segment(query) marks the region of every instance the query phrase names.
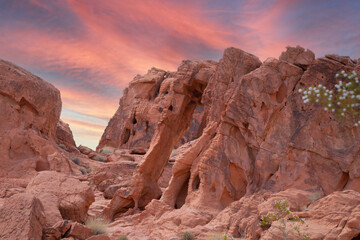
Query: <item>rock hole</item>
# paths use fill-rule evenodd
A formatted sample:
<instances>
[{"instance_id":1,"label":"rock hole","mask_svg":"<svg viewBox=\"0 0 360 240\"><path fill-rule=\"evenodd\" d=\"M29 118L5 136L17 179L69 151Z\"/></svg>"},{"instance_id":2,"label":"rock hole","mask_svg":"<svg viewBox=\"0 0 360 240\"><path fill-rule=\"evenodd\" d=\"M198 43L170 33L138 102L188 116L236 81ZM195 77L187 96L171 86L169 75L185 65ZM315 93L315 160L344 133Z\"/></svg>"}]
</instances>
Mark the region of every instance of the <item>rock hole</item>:
<instances>
[{"instance_id":1,"label":"rock hole","mask_svg":"<svg viewBox=\"0 0 360 240\"><path fill-rule=\"evenodd\" d=\"M276 94L276 100L278 103L282 103L287 94L287 88L285 84L285 82L283 82L280 87L277 93Z\"/></svg>"},{"instance_id":2,"label":"rock hole","mask_svg":"<svg viewBox=\"0 0 360 240\"><path fill-rule=\"evenodd\" d=\"M360 240L360 234L359 234L353 238L351 239L354 240Z\"/></svg>"},{"instance_id":3,"label":"rock hole","mask_svg":"<svg viewBox=\"0 0 360 240\"><path fill-rule=\"evenodd\" d=\"M225 186L220 200L221 204L223 207L224 208L231 204L234 200L231 196L230 192L228 191L226 187Z\"/></svg>"},{"instance_id":4,"label":"rock hole","mask_svg":"<svg viewBox=\"0 0 360 240\"><path fill-rule=\"evenodd\" d=\"M246 191L247 182L245 173L243 169L236 165L232 163L229 164L230 176L231 184L232 184L235 190L234 197L236 198L232 200L238 200L245 195Z\"/></svg>"},{"instance_id":5,"label":"rock hole","mask_svg":"<svg viewBox=\"0 0 360 240\"><path fill-rule=\"evenodd\" d=\"M262 102L261 108L260 112L261 110L261 115L264 122L267 121L268 117L268 109L266 105L265 106L264 102Z\"/></svg>"},{"instance_id":6,"label":"rock hole","mask_svg":"<svg viewBox=\"0 0 360 240\"><path fill-rule=\"evenodd\" d=\"M146 128L145 129L146 134L147 133L149 129L149 121L146 121L145 124Z\"/></svg>"},{"instance_id":7,"label":"rock hole","mask_svg":"<svg viewBox=\"0 0 360 240\"><path fill-rule=\"evenodd\" d=\"M188 178L186 182L184 182L184 183L180 190L176 199L175 208L176 209L180 209L185 203L185 201L187 196L188 190L189 180Z\"/></svg>"},{"instance_id":8,"label":"rock hole","mask_svg":"<svg viewBox=\"0 0 360 240\"><path fill-rule=\"evenodd\" d=\"M135 113L132 121L133 124L136 124L137 122L135 115Z\"/></svg>"},{"instance_id":9,"label":"rock hole","mask_svg":"<svg viewBox=\"0 0 360 240\"><path fill-rule=\"evenodd\" d=\"M197 174L193 181L192 186L193 191L195 191L199 189L200 183L200 179L198 174Z\"/></svg>"},{"instance_id":10,"label":"rock hole","mask_svg":"<svg viewBox=\"0 0 360 240\"><path fill-rule=\"evenodd\" d=\"M122 144L126 144L128 141L130 137L130 129L126 128L122 136Z\"/></svg>"},{"instance_id":11,"label":"rock hole","mask_svg":"<svg viewBox=\"0 0 360 240\"><path fill-rule=\"evenodd\" d=\"M37 172L49 170L50 168L49 163L46 161L37 161L36 163L36 167L35 169Z\"/></svg>"},{"instance_id":12,"label":"rock hole","mask_svg":"<svg viewBox=\"0 0 360 240\"><path fill-rule=\"evenodd\" d=\"M173 111L173 106L171 104L168 108L168 110Z\"/></svg>"}]
</instances>

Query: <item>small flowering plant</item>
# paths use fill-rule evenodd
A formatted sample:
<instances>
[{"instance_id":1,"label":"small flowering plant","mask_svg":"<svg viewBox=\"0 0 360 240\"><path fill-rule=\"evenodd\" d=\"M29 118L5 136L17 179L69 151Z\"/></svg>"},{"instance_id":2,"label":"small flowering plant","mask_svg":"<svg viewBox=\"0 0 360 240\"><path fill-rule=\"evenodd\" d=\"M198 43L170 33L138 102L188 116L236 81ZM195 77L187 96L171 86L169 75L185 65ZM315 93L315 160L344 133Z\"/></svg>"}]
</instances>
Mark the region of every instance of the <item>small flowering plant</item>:
<instances>
[{"instance_id":1,"label":"small flowering plant","mask_svg":"<svg viewBox=\"0 0 360 240\"><path fill-rule=\"evenodd\" d=\"M234 239L229 233L225 233L223 237L224 240L233 240Z\"/></svg>"},{"instance_id":2,"label":"small flowering plant","mask_svg":"<svg viewBox=\"0 0 360 240\"><path fill-rule=\"evenodd\" d=\"M301 225L305 225L305 219L298 216L290 211L289 202L286 200L276 201L275 199L274 203L278 210L275 212L271 212L260 216L260 221L259 226L265 227L272 225L273 221L274 222L279 220L280 226L274 226L281 230L283 235L283 239L286 240L286 239L291 231L296 231L300 239L305 240L309 240L311 236L307 233L301 231Z\"/></svg>"},{"instance_id":3,"label":"small flowering plant","mask_svg":"<svg viewBox=\"0 0 360 240\"><path fill-rule=\"evenodd\" d=\"M356 72L354 71L347 73L344 71L339 72L334 76L339 80L337 84L335 84L335 89L329 89L321 84L317 86L313 86L306 89L299 89L299 92L303 94L302 98L305 103L312 102L323 106L325 111L329 111L333 112L338 120L347 120L351 122L355 127L360 127L360 89L359 78Z\"/></svg>"}]
</instances>

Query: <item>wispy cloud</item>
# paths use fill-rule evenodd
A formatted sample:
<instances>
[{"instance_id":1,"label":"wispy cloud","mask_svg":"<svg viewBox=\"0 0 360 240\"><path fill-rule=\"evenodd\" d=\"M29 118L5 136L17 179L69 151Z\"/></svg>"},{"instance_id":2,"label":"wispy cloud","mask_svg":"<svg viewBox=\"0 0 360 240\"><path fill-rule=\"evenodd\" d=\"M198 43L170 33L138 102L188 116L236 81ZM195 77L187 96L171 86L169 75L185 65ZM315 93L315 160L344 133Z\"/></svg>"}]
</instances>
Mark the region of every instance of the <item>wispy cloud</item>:
<instances>
[{"instance_id":1,"label":"wispy cloud","mask_svg":"<svg viewBox=\"0 0 360 240\"><path fill-rule=\"evenodd\" d=\"M215 0L183 1L171 0L167 1L159 0L144 1L136 0L109 0L105 1L91 0L56 0L52 1L36 0L19 0L15 1L0 1L0 57L24 66L43 77L61 90L64 112L62 116L67 118L77 137L82 136L79 142L91 137L93 146L95 137L99 137L99 128L89 128L93 121L107 121L114 113L123 90L135 75L144 73L153 66L174 71L182 59L209 59L218 60L226 47L234 46L259 56L261 60L271 57L278 57L287 45L300 45L313 50L318 56L330 52L360 57L360 29L357 25L360 21L360 1L345 0L341 2L333 0L320 0L316 1L302 0L287 1L283 0L235 0L219 1ZM107 125L101 122L101 126Z\"/></svg>"}]
</instances>

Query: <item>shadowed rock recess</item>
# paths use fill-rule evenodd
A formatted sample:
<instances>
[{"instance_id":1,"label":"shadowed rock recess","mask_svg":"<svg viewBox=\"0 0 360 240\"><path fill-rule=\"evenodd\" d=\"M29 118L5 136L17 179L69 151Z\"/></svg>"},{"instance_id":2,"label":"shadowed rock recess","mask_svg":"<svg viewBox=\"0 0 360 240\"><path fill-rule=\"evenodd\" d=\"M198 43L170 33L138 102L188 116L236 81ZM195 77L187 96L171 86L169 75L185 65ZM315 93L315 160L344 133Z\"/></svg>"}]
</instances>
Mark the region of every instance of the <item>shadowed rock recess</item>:
<instances>
[{"instance_id":1,"label":"shadowed rock recess","mask_svg":"<svg viewBox=\"0 0 360 240\"><path fill-rule=\"evenodd\" d=\"M181 239L182 232L191 231L197 239L217 239L221 234L228 233L238 239L283 239L278 221L267 227L259 227L260 216L275 210L274 200L288 200L292 212L305 219L308 227L302 226L301 231L309 233L311 239L360 239L360 131L351 125L336 121L334 115L313 104L304 104L298 89L320 84L332 89L337 82L334 75L341 71L356 71L360 76L360 61L332 54L316 59L313 52L298 46L287 48L278 59L270 58L262 62L255 56L235 48L226 49L220 62L184 60L175 73L153 68L144 75L135 77L124 91L117 111L109 123L95 152L83 146L76 148L70 128L59 120L61 104L59 92L52 86L22 69L4 61L0 61L0 98L2 110L0 114L0 151L3 157L0 161L0 175L4 180L0 185L0 237L17 236L13 239L57 239L69 237L73 239L88 239L90 230L80 224L90 215L105 218L108 222L108 237L98 235L98 239L116 239L122 234L128 235L129 239ZM9 231L6 226L21 226L25 231ZM296 231L289 231L288 239L297 239ZM15 224L18 213L28 216ZM63 144L67 151L62 151L56 144ZM46 88L46 92L39 94L37 89ZM24 199L20 203L14 199Z\"/></svg>"}]
</instances>

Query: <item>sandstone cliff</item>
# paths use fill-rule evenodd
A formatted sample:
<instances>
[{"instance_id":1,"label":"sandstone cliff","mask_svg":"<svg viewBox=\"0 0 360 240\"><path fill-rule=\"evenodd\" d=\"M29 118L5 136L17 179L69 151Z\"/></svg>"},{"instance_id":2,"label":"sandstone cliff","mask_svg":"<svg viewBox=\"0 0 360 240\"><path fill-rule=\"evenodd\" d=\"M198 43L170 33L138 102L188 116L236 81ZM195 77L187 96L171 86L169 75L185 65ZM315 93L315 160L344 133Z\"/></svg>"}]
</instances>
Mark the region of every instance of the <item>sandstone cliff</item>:
<instances>
[{"instance_id":1,"label":"sandstone cliff","mask_svg":"<svg viewBox=\"0 0 360 240\"><path fill-rule=\"evenodd\" d=\"M226 49L220 61L183 61L175 73L152 68L145 76L136 76L124 92L119 108L104 133L96 152L84 146L76 148L70 128L59 119L61 107L60 93L55 87L23 69L5 61L0 61L0 239L116 239L122 234L127 234L130 239L179 239L184 231L191 231L197 239L218 239L219 234L228 233L238 239L282 239L278 221L267 227L259 227L260 216L274 210L274 200L288 200L292 212L305 219L309 226L300 228L310 234L310 239L358 239L360 235L360 131L349 124L336 121L333 115L314 104L304 104L297 89L319 84L332 88L336 83L335 74L342 70L360 72L360 61L331 54L316 60L313 53L300 47L288 47L278 59L270 58L262 62L255 56L235 48ZM108 218L108 236L92 236L92 230L82 224L91 216ZM289 238L297 238L296 231L289 231Z\"/></svg>"},{"instance_id":2,"label":"sandstone cliff","mask_svg":"<svg viewBox=\"0 0 360 240\"><path fill-rule=\"evenodd\" d=\"M146 207L138 224L155 223L158 228L165 228L167 233L143 230L154 239L167 236L170 230L174 228L178 231L199 226L205 226L199 230L199 237L209 230L205 225L214 226L214 221L209 223L212 219L233 206L239 201L245 202L251 195L260 196L259 203L266 200L278 192L284 193L283 198L291 198L294 189L304 192L302 198L310 199L309 195L316 193L320 196L332 196L336 191L351 190L360 191L360 137L357 129L345 123L340 125L330 113L323 111L320 106L304 104L298 91L299 88L320 84L333 88L335 81L334 75L340 71L359 70L359 62L350 58L331 55L317 59L311 51L298 47L288 49L278 59L270 58L261 63L257 57L235 48L227 49L219 63L184 61L176 73L167 76L163 71L154 83L161 82L157 98L164 97L167 101L148 104L145 109L159 108L156 104L161 103L163 111L153 119L157 122L147 139L152 137L148 151L134 174L131 182L117 191L108 207L104 211L104 215L110 219L129 208L136 207L126 214L136 213L137 207ZM181 147L173 167L173 173L169 186L162 195L157 182L164 167L169 158L174 147L189 127L196 106L203 108L202 133L199 137ZM250 239L264 238L271 239L271 231L262 231L258 225L259 211L254 208L252 221L243 221L241 226L237 225L241 220L241 216L227 219L219 230L228 231L233 221L237 222L229 231L236 237L244 236ZM317 226L324 229L317 233L316 227L310 228L310 232L321 238L331 236L329 231L350 239L360 233L360 229L352 226L336 232L333 225L314 220ZM136 124L142 121L142 114L129 114L130 118L136 115L136 120L127 124ZM148 100L153 98L155 92L147 91L140 95ZM128 112L133 112L137 105L126 105ZM300 205L307 207L312 206L310 200L305 200ZM357 198L359 193L351 192L352 199ZM135 88L140 91L150 84ZM152 70L146 75L135 79L147 78ZM160 200L151 200L161 196ZM169 81L170 88L166 87Z\"/></svg>"}]
</instances>

